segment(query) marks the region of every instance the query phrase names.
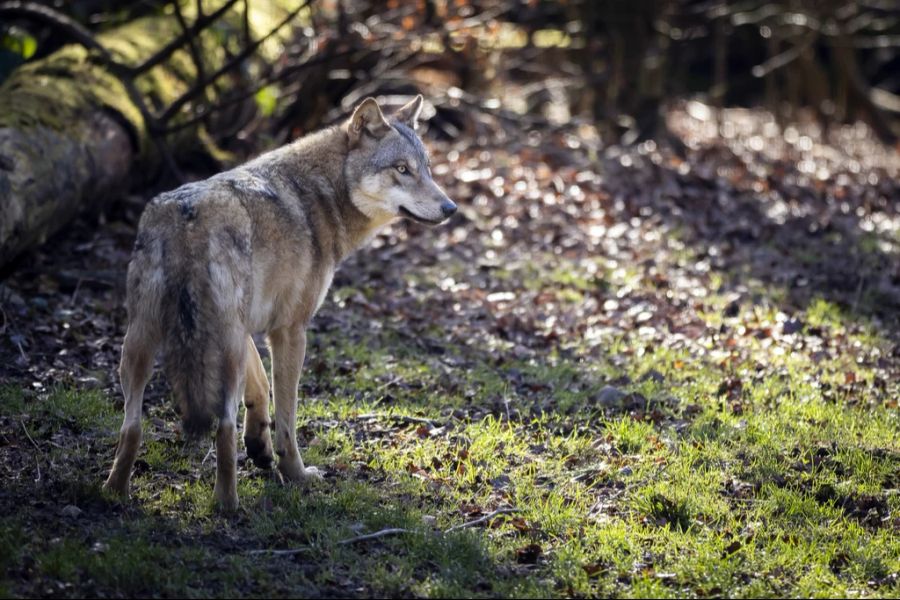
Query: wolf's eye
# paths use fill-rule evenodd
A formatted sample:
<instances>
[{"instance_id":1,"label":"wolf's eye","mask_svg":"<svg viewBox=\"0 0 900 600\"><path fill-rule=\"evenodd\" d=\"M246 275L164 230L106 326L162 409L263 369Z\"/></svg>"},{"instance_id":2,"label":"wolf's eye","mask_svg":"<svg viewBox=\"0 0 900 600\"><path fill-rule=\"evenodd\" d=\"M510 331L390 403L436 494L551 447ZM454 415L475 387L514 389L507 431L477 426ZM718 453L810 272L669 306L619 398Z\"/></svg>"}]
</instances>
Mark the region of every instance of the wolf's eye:
<instances>
[{"instance_id":1,"label":"wolf's eye","mask_svg":"<svg viewBox=\"0 0 900 600\"><path fill-rule=\"evenodd\" d=\"M408 173L408 169L406 165L404 164L398 164L396 165L395 166L396 170L401 174L406 174Z\"/></svg>"}]
</instances>

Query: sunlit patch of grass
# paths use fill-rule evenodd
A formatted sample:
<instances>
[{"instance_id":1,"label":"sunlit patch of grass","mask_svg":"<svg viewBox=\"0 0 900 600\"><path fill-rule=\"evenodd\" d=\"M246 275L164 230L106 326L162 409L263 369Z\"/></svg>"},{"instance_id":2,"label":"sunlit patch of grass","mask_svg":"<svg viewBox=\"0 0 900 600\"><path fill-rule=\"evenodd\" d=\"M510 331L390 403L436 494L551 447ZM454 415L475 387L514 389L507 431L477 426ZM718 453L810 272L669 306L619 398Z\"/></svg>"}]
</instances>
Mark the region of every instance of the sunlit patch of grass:
<instances>
[{"instance_id":1,"label":"sunlit patch of grass","mask_svg":"<svg viewBox=\"0 0 900 600\"><path fill-rule=\"evenodd\" d=\"M841 308L835 304L819 298L812 301L807 308L806 313L807 322L814 327L820 327L837 328L843 326L844 318Z\"/></svg>"},{"instance_id":2,"label":"sunlit patch of grass","mask_svg":"<svg viewBox=\"0 0 900 600\"><path fill-rule=\"evenodd\" d=\"M184 442L176 442L165 439L155 439L151 436L145 434L141 453L141 457L151 470L160 471L166 471L184 474L190 471L191 466L191 448L186 446ZM144 428L145 433L149 428L145 423Z\"/></svg>"},{"instance_id":3,"label":"sunlit patch of grass","mask_svg":"<svg viewBox=\"0 0 900 600\"><path fill-rule=\"evenodd\" d=\"M862 528L845 516L846 508L826 497L881 496L896 477L896 462L887 455L867 452L866 448L895 447L896 418L887 411L859 411L824 400L817 375L822 369L839 374L844 365L810 361L805 354L786 352L775 358L771 371L758 376L754 363L769 350L763 338L747 342L750 354L724 368L681 349L654 347L626 362L628 378L623 390L647 398L646 412L633 415L612 412L600 419L591 399L615 370L605 363L587 364L549 352L541 361L509 361L500 367L478 367L459 375L473 405L496 404L496 415L469 421L452 421L451 433L431 437L413 426L400 427L382 444L361 446L342 426L319 430L313 453L323 457L369 457L366 468L383 475L444 526L459 523L458 506L470 503L491 507L503 502L519 507L522 521L501 518L484 534L488 555L500 563L515 563L528 542L540 546L539 569L556 581L556 588L584 594L719 594L728 588L750 596L819 590L847 591L847 568L839 578L830 564L849 540L877 539L866 577L882 577L891 570L882 559L897 545L881 531ZM553 412L506 414L502 407L534 402L552 397ZM428 406L460 406L457 393L440 393L428 396ZM415 406L416 394L400 390L388 412ZM776 322L776 310L771 307L751 311L752 322ZM324 413L346 414L348 404L330 399ZM422 593L437 593L444 589L429 580L415 588ZM742 380L732 397L722 383L731 378ZM655 409L663 419L659 424L643 417ZM869 372L857 366L858 381L868 382ZM837 327L827 311L821 311L828 327ZM763 572L773 583L747 576ZM385 375L377 370L368 374L376 379ZM395 357L396 347L381 350ZM560 415L569 414L565 427Z\"/></svg>"},{"instance_id":4,"label":"sunlit patch of grass","mask_svg":"<svg viewBox=\"0 0 900 600\"><path fill-rule=\"evenodd\" d=\"M79 390L59 387L50 391L46 398L39 399L36 407L54 420L72 425L81 429L94 429L100 426L111 428L115 427L117 414L112 404L103 392L92 390Z\"/></svg>"}]
</instances>

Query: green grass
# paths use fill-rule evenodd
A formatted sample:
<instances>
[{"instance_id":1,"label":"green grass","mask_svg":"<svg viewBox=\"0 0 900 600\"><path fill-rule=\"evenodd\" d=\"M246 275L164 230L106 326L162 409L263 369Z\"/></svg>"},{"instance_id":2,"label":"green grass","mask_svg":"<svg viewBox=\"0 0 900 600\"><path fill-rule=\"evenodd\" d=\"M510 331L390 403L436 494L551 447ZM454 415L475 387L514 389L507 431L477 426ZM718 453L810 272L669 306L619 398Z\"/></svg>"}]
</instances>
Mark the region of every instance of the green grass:
<instances>
[{"instance_id":1,"label":"green grass","mask_svg":"<svg viewBox=\"0 0 900 600\"><path fill-rule=\"evenodd\" d=\"M4 431L26 449L37 444L45 484L20 475L10 489L22 502L0 525L0 591L5 595L184 595L202 597L224 595L543 596L900 596L900 441L897 410L889 401L897 386L877 388L877 364L838 352L815 358L805 350L776 352L770 337L744 335L738 348L650 345L633 332L607 337L602 355L585 346L493 360L498 349L447 346L444 354L430 353L404 334L403 322L370 327L358 316L353 339L336 330L313 332L297 423L306 462L325 468L328 483L308 489L281 486L271 475L242 464L239 491L242 508L237 516L220 515L213 506L214 459L206 459L208 442L186 447L161 419L148 418L131 502L120 503L99 495L99 485L112 457L117 419L111 399L97 392L58 388L45 395L26 394L11 385L0 388ZM860 356L885 344L874 329L854 326L841 309L817 300L803 314L805 325L848 338ZM698 314L726 340L739 323L762 329L780 318L773 306L742 306L737 315L722 316L727 299L712 294ZM592 276L563 278L555 271L533 285L560 291L560 303L597 285ZM479 527L445 531L502 507L518 509ZM398 527L409 531L367 542L342 544L357 535ZM618 402L601 404L597 396L613 379L625 395ZM85 511L76 520L59 517L60 509L70 502ZM611 286L633 284L631 274L610 275ZM150 406L150 415L171 419L169 406ZM252 553L265 549L296 549L289 556ZM435 430L408 417L432 419Z\"/></svg>"}]
</instances>

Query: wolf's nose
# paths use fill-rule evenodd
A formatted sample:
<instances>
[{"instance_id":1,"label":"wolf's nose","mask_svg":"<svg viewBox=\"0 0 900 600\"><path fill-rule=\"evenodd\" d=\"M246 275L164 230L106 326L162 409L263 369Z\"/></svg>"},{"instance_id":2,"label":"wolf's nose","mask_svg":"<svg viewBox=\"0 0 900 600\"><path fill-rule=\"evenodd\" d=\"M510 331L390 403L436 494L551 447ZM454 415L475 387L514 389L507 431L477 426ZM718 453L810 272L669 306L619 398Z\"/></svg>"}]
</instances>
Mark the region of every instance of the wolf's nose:
<instances>
[{"instance_id":1,"label":"wolf's nose","mask_svg":"<svg viewBox=\"0 0 900 600\"><path fill-rule=\"evenodd\" d=\"M457 205L449 200L445 200L441 205L441 210L445 218L449 218L451 216L457 211Z\"/></svg>"}]
</instances>

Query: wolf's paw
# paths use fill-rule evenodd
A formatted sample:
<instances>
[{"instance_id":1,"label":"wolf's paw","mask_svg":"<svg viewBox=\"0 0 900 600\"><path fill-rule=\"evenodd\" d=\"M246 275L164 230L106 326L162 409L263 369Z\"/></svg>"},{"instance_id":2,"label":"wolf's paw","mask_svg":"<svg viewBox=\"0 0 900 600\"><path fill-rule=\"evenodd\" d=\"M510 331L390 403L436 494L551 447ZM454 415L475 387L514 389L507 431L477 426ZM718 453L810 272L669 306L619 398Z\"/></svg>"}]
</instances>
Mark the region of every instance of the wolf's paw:
<instances>
[{"instance_id":1,"label":"wolf's paw","mask_svg":"<svg viewBox=\"0 0 900 600\"><path fill-rule=\"evenodd\" d=\"M301 462L288 462L283 460L279 462L278 467L285 481L301 484L307 484L317 481L321 481L324 479L320 471L315 467L304 467Z\"/></svg>"},{"instance_id":2,"label":"wolf's paw","mask_svg":"<svg viewBox=\"0 0 900 600\"><path fill-rule=\"evenodd\" d=\"M324 476L322 472L317 468L313 466L309 466L304 468L304 477L309 481L324 481Z\"/></svg>"},{"instance_id":3,"label":"wolf's paw","mask_svg":"<svg viewBox=\"0 0 900 600\"><path fill-rule=\"evenodd\" d=\"M222 512L229 513L235 512L238 508L239 504L238 497L236 490L225 490L217 487L214 491L215 501L217 509Z\"/></svg>"},{"instance_id":4,"label":"wolf's paw","mask_svg":"<svg viewBox=\"0 0 900 600\"><path fill-rule=\"evenodd\" d=\"M231 498L216 499L216 507L220 512L225 513L233 513L238 510L239 504L237 497Z\"/></svg>"},{"instance_id":5,"label":"wolf's paw","mask_svg":"<svg viewBox=\"0 0 900 600\"><path fill-rule=\"evenodd\" d=\"M274 461L274 456L272 446L271 437L267 435L263 435L258 437L251 437L245 436L244 441L248 457L251 458L256 466L265 469L270 469Z\"/></svg>"},{"instance_id":6,"label":"wolf's paw","mask_svg":"<svg viewBox=\"0 0 900 600\"><path fill-rule=\"evenodd\" d=\"M129 480L115 477L111 474L102 487L103 492L109 495L118 497L120 499L127 500L129 496Z\"/></svg>"}]
</instances>

